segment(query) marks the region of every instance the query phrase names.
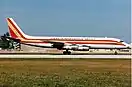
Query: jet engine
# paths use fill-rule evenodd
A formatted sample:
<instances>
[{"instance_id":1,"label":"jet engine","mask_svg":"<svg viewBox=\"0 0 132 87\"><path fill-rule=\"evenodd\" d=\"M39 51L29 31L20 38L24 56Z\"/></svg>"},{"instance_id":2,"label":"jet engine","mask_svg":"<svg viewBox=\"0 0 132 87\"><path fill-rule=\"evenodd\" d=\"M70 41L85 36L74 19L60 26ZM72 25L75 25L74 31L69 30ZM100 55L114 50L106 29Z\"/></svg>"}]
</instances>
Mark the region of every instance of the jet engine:
<instances>
[{"instance_id":1,"label":"jet engine","mask_svg":"<svg viewBox=\"0 0 132 87\"><path fill-rule=\"evenodd\" d=\"M64 49L73 50L78 51L76 50L81 51L88 51L89 49L89 47L85 47L76 45L72 45L68 46L64 46Z\"/></svg>"},{"instance_id":2,"label":"jet engine","mask_svg":"<svg viewBox=\"0 0 132 87\"><path fill-rule=\"evenodd\" d=\"M78 50L81 51L89 51L89 47L78 47Z\"/></svg>"}]
</instances>

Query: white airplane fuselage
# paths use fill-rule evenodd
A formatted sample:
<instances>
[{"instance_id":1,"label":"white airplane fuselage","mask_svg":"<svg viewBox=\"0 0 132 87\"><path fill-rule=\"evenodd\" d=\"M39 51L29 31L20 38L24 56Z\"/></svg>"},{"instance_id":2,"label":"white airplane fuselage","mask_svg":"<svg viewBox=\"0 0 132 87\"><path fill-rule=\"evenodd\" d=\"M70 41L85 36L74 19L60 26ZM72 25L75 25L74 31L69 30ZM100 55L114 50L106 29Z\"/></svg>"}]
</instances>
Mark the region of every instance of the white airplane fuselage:
<instances>
[{"instance_id":1,"label":"white airplane fuselage","mask_svg":"<svg viewBox=\"0 0 132 87\"><path fill-rule=\"evenodd\" d=\"M9 31L11 38L18 39L19 39L20 43L28 45L41 47L46 48L56 48L60 50L81 50L98 49L125 49L129 47L129 45L123 41L119 39L115 38L99 37L64 37L48 36L30 36L24 33L12 18L7 18L7 20Z\"/></svg>"}]
</instances>

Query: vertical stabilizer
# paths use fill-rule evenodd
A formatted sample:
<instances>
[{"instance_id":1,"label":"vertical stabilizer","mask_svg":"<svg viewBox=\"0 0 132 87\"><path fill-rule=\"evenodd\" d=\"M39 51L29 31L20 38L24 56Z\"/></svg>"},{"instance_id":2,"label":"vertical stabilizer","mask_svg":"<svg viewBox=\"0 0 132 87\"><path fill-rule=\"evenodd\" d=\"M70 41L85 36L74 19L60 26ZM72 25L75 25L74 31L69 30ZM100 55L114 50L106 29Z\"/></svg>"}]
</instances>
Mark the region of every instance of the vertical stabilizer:
<instances>
[{"instance_id":1,"label":"vertical stabilizer","mask_svg":"<svg viewBox=\"0 0 132 87\"><path fill-rule=\"evenodd\" d=\"M26 38L26 34L23 33L23 32L20 28L12 18L7 18L8 27L10 36L15 39L25 39Z\"/></svg>"}]
</instances>

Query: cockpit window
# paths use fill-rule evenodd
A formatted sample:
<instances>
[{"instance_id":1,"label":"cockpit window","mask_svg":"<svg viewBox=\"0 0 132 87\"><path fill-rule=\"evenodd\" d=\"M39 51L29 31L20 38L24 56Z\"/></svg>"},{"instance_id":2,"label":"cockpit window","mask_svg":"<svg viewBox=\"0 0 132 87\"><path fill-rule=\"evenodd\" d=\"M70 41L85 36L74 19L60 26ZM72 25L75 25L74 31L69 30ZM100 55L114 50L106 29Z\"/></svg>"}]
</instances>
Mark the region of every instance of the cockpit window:
<instances>
[{"instance_id":1,"label":"cockpit window","mask_svg":"<svg viewBox=\"0 0 132 87\"><path fill-rule=\"evenodd\" d=\"M122 39L120 42L124 42Z\"/></svg>"}]
</instances>

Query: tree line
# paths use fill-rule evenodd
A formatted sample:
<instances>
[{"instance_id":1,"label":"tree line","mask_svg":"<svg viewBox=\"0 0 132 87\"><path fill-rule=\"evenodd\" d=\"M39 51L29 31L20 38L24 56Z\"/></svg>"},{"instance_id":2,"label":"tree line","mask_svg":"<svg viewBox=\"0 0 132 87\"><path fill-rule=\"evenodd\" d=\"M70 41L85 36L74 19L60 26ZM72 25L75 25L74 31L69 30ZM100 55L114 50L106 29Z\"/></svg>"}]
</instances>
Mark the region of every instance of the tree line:
<instances>
[{"instance_id":1,"label":"tree line","mask_svg":"<svg viewBox=\"0 0 132 87\"><path fill-rule=\"evenodd\" d=\"M3 50L7 49L8 50L12 50L10 49L16 50L20 50L21 48L21 47L20 43L14 41L14 40L7 38L10 37L9 33L8 32L6 33L2 36L0 36L0 48Z\"/></svg>"}]
</instances>

